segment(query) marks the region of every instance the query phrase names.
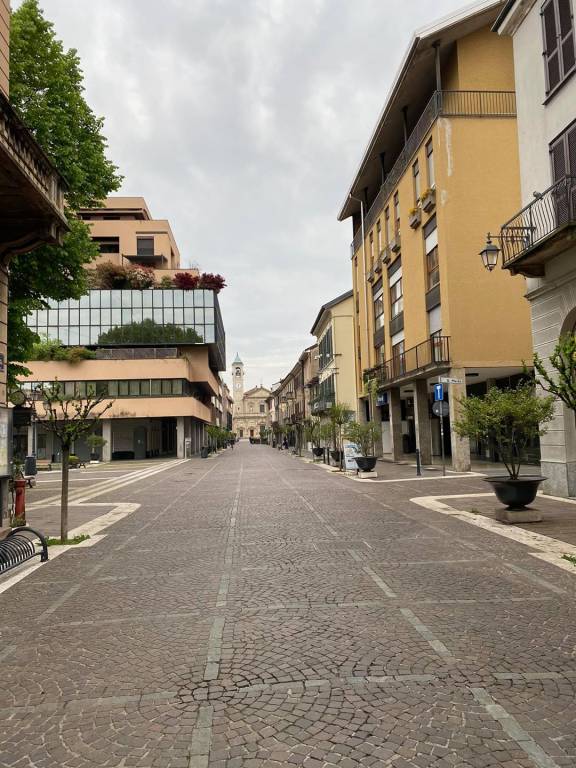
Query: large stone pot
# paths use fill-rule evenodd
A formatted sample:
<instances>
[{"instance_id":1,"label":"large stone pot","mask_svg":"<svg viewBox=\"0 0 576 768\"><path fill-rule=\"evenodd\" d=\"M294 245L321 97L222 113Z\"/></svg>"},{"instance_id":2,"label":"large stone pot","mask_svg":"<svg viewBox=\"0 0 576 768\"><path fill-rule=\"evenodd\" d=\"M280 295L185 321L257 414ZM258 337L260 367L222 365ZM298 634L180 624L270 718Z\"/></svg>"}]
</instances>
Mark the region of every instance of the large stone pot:
<instances>
[{"instance_id":1,"label":"large stone pot","mask_svg":"<svg viewBox=\"0 0 576 768\"><path fill-rule=\"evenodd\" d=\"M343 456L343 452L338 450L330 450L330 455L332 459L337 465L341 465L342 460Z\"/></svg>"},{"instance_id":2,"label":"large stone pot","mask_svg":"<svg viewBox=\"0 0 576 768\"><path fill-rule=\"evenodd\" d=\"M316 457L320 457L324 455L324 449L321 447L313 447L312 451L314 456Z\"/></svg>"},{"instance_id":3,"label":"large stone pot","mask_svg":"<svg viewBox=\"0 0 576 768\"><path fill-rule=\"evenodd\" d=\"M507 507L510 512L521 512L524 518L527 514L531 519L521 519L520 515L497 515L497 518L507 522L535 522L542 519L538 513L530 512L523 512L527 506L533 502L536 497L539 485L547 478L537 475L526 475L515 479L505 476L486 477L483 479L491 485L499 501Z\"/></svg>"},{"instance_id":4,"label":"large stone pot","mask_svg":"<svg viewBox=\"0 0 576 768\"><path fill-rule=\"evenodd\" d=\"M374 470L377 461L376 457L354 457L359 470L362 472L370 472Z\"/></svg>"}]
</instances>

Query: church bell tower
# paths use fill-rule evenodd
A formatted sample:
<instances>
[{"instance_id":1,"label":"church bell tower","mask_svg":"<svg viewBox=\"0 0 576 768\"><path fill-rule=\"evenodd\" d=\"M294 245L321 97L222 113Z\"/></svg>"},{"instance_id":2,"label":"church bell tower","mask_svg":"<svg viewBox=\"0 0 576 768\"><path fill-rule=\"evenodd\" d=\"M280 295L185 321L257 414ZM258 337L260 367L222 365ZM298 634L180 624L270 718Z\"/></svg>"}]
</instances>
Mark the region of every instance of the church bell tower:
<instances>
[{"instance_id":1,"label":"church bell tower","mask_svg":"<svg viewBox=\"0 0 576 768\"><path fill-rule=\"evenodd\" d=\"M242 412L243 399L244 393L244 365L237 353L237 355L232 364L232 376L233 386L234 410L237 415Z\"/></svg>"}]
</instances>

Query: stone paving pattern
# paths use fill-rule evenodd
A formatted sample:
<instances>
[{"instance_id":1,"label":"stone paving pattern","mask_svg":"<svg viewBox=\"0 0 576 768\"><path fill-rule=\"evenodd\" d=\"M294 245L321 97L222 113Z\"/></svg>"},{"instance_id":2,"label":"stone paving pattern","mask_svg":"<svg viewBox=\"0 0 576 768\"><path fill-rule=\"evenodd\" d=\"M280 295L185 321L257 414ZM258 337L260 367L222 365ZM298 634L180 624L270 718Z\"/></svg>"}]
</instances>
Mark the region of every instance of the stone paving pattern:
<instances>
[{"instance_id":1,"label":"stone paving pattern","mask_svg":"<svg viewBox=\"0 0 576 768\"><path fill-rule=\"evenodd\" d=\"M243 444L215 459L190 461L99 497L99 503L138 502L141 508L106 530L106 536L92 547L71 550L38 569L0 596L0 767L5 768L235 768L388 766L392 768L558 768L576 765L576 638L575 575L533 558L529 547L411 504L410 497L486 491L480 478L411 480L395 483L357 483L266 447Z\"/></svg>"}]
</instances>

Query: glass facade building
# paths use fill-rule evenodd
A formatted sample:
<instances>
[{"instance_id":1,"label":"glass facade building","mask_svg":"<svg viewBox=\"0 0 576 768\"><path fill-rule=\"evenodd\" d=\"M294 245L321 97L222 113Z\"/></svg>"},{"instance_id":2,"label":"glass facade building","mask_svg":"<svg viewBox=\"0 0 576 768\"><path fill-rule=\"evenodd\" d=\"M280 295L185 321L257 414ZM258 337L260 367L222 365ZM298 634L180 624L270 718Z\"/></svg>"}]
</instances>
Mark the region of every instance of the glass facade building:
<instances>
[{"instance_id":1,"label":"glass facade building","mask_svg":"<svg viewBox=\"0 0 576 768\"><path fill-rule=\"evenodd\" d=\"M130 346L149 346L206 344L209 348L211 363L216 370L225 370L225 334L217 296L214 291L206 290L155 289L143 290L128 289L116 290L98 289L90 291L78 300L70 299L61 302L50 300L48 309L36 310L27 317L27 325L43 338L58 340L65 346L96 346L101 347Z\"/></svg>"}]
</instances>

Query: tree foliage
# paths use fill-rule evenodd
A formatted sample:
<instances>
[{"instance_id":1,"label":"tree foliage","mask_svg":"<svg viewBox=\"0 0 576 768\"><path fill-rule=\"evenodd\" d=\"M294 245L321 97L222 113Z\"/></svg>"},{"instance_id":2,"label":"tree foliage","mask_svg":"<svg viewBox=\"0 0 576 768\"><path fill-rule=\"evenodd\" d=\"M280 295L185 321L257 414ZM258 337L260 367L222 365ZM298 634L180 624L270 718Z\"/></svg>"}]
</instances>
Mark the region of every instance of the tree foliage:
<instances>
[{"instance_id":1,"label":"tree foliage","mask_svg":"<svg viewBox=\"0 0 576 768\"><path fill-rule=\"evenodd\" d=\"M41 146L51 158L68 185L66 195L68 220L70 228L62 247L45 246L13 259L10 268L9 345L9 383L13 385L16 375L28 372L22 364L29 359L32 346L38 339L26 326L24 319L29 312L46 306L46 299L78 298L87 290L84 266L98 255L98 248L91 240L88 227L74 216L74 212L83 207L93 207L120 186L121 180L116 168L106 157L107 142L102 133L103 119L94 114L85 100L83 78L78 55L74 49L66 50L56 36L52 24L44 18L37 0L25 0L11 16L11 101Z\"/></svg>"},{"instance_id":2,"label":"tree foliage","mask_svg":"<svg viewBox=\"0 0 576 768\"><path fill-rule=\"evenodd\" d=\"M56 380L52 385L40 388L38 392L39 400L38 414L45 430L57 436L61 442L62 454L61 526L61 541L66 541L68 537L68 509L69 463L71 449L75 441L86 435L93 433L100 419L108 409L112 407L113 401L99 407L107 396L103 394L97 395L93 389L89 388L85 397L81 399L65 394L62 384Z\"/></svg>"},{"instance_id":3,"label":"tree foliage","mask_svg":"<svg viewBox=\"0 0 576 768\"><path fill-rule=\"evenodd\" d=\"M134 343L138 344L169 343L194 344L203 343L202 337L192 328L185 328L172 324L160 324L151 319L147 319L140 322L134 322L121 326L116 326L100 335L98 343L103 345L110 344L119 344Z\"/></svg>"},{"instance_id":4,"label":"tree foliage","mask_svg":"<svg viewBox=\"0 0 576 768\"><path fill-rule=\"evenodd\" d=\"M520 467L526 457L526 450L530 441L546 432L546 426L554 417L554 398L550 396L537 396L533 382L526 382L514 388L504 389L490 388L484 397L471 396L462 398L458 401L461 408L460 417L452 427L459 436L488 442L493 440L511 478L519 477Z\"/></svg>"},{"instance_id":5,"label":"tree foliage","mask_svg":"<svg viewBox=\"0 0 576 768\"><path fill-rule=\"evenodd\" d=\"M552 354L548 359L552 372L536 352L533 359L535 371L540 385L545 391L558 398L572 411L576 411L576 334L567 334L559 338Z\"/></svg>"},{"instance_id":6,"label":"tree foliage","mask_svg":"<svg viewBox=\"0 0 576 768\"><path fill-rule=\"evenodd\" d=\"M381 427L375 422L360 423L355 421L351 421L344 426L344 437L357 445L363 457L375 456L375 444L380 439L381 433Z\"/></svg>"}]
</instances>

